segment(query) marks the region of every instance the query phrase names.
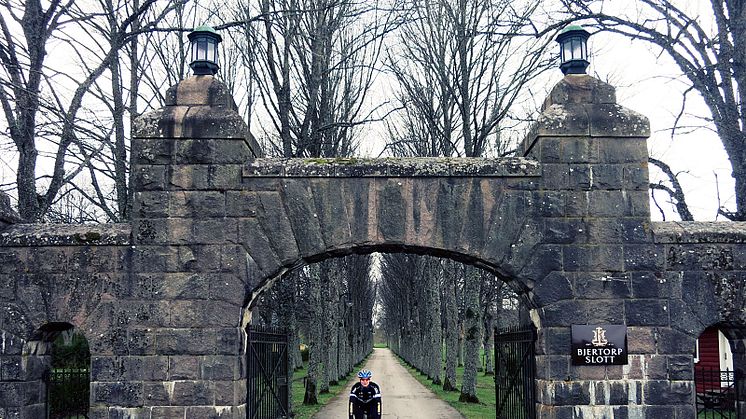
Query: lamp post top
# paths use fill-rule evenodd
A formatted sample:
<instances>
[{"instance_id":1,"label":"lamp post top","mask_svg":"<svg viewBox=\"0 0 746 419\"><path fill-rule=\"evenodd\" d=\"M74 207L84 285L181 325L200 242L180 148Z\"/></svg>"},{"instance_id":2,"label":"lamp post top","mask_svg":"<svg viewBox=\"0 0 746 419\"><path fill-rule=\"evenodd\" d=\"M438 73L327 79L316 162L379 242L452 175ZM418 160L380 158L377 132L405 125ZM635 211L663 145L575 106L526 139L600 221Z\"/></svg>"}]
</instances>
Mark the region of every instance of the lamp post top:
<instances>
[{"instance_id":1,"label":"lamp post top","mask_svg":"<svg viewBox=\"0 0 746 419\"><path fill-rule=\"evenodd\" d=\"M208 25L201 25L188 34L188 38L191 42L195 36L202 34L210 34L217 38L218 42L222 41L221 35L212 27Z\"/></svg>"}]
</instances>

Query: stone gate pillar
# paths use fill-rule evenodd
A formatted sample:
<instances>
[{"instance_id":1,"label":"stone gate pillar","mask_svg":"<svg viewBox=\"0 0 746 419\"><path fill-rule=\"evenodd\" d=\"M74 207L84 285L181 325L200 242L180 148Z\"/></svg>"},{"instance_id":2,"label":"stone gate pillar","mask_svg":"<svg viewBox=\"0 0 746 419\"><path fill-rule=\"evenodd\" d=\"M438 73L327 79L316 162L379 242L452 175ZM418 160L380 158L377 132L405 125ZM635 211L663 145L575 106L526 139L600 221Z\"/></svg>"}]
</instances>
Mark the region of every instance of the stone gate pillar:
<instances>
[{"instance_id":1,"label":"stone gate pillar","mask_svg":"<svg viewBox=\"0 0 746 419\"><path fill-rule=\"evenodd\" d=\"M231 194L240 189L242 164L258 152L226 86L211 76L193 76L168 89L165 108L138 117L132 148L132 186L134 190L132 229L132 259L129 298L118 303L117 326L126 329L121 346L92 353L92 412L94 417L183 418L214 417L245 418L244 333L241 328L241 316L246 290L245 258L240 257L235 219L229 218Z\"/></svg>"},{"instance_id":2,"label":"stone gate pillar","mask_svg":"<svg viewBox=\"0 0 746 419\"><path fill-rule=\"evenodd\" d=\"M656 342L656 336L665 340L672 333L655 328L670 326L664 293L655 274L662 269L662 254L652 245L648 191L648 157L646 140L649 135L648 119L617 104L614 87L584 74L566 76L553 89L531 134L524 142L524 155L538 159L543 169L539 186L544 242L553 247L558 255L553 272L535 284L533 292L538 305L539 339L537 343L539 413L542 418L571 418L679 417L681 405L690 405L691 385L682 374L692 374L680 365L685 359L673 355L675 342ZM572 366L571 361L571 325L610 324L627 326L629 343L629 364L624 366Z\"/></svg>"}]
</instances>

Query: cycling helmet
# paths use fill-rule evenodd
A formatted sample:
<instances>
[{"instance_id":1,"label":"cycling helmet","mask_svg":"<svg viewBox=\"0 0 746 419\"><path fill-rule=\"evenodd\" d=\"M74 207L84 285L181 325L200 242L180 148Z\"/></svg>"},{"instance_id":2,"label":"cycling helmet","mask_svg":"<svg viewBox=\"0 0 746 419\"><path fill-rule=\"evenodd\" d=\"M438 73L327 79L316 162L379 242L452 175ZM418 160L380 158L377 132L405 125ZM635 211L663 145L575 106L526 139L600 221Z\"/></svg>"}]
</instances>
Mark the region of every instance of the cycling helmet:
<instances>
[{"instance_id":1,"label":"cycling helmet","mask_svg":"<svg viewBox=\"0 0 746 419\"><path fill-rule=\"evenodd\" d=\"M370 370L364 369L359 372L358 372L357 376L362 379L364 378L369 379L372 377L372 373Z\"/></svg>"}]
</instances>

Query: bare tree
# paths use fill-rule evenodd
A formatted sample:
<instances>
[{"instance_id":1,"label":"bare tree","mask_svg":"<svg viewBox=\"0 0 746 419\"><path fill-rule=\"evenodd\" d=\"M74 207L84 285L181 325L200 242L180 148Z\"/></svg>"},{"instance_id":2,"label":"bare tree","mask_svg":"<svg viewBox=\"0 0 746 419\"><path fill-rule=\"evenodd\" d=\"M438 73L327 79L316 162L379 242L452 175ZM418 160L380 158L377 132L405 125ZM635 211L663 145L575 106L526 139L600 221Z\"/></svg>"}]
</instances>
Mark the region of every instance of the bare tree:
<instances>
[{"instance_id":1,"label":"bare tree","mask_svg":"<svg viewBox=\"0 0 746 419\"><path fill-rule=\"evenodd\" d=\"M681 117L689 95L695 92L700 94L708 108L710 115L704 118L705 123L714 127L725 149L732 167L732 175L735 180L736 209L720 208L718 213L732 220L746 220L746 107L742 104L746 94L746 8L741 0L709 1L709 8L699 7L702 2L692 2L669 0L636 0L625 3L612 12L607 11L616 4L610 1L562 0L572 19L588 19L602 30L650 43L671 57L689 83L689 87L684 92ZM679 212L683 220L684 214L679 207ZM675 198L680 205L682 200Z\"/></svg>"},{"instance_id":2,"label":"bare tree","mask_svg":"<svg viewBox=\"0 0 746 419\"><path fill-rule=\"evenodd\" d=\"M100 134L81 118L81 112L86 118L97 113L92 110L86 110L85 99L104 72L117 70L113 63L122 48L143 29L152 27L171 9L163 6L148 22L140 25L140 18L155 8L155 0L142 1L137 9L127 9L127 13L110 2L101 2L102 9L88 10L74 2L51 1L44 7L39 0L30 0L24 2L4 1L0 5L0 62L2 69L0 76L0 103L18 159L16 174L19 213L28 220L40 220L54 203L63 187L79 174L88 169L87 163L102 150L101 145L87 143L86 139ZM48 45L53 40L72 52L80 68L79 75L48 65ZM37 172L37 163L40 157L49 158L52 167L50 175L41 177ZM114 153L120 158L124 153L120 137L113 142ZM109 42L98 42L99 35L105 35ZM117 175L120 180L125 177L119 165ZM126 197L126 190L118 188L117 192ZM123 104L114 104L117 112L122 109ZM73 162L70 156L75 156L83 161ZM40 187L47 189L39 193Z\"/></svg>"},{"instance_id":3,"label":"bare tree","mask_svg":"<svg viewBox=\"0 0 746 419\"><path fill-rule=\"evenodd\" d=\"M411 19L401 28L400 43L390 49L387 63L399 86L398 96L403 109L399 117L389 123L391 142L389 146L395 154L411 153L428 156L453 155L472 157L481 156L488 152L498 155L509 154L513 149L504 131L515 114L517 105L528 98L525 86L550 67L551 60L545 50L551 39L531 37L530 19L538 5L538 1L513 2L505 0L496 1L434 0L410 0L405 12Z\"/></svg>"}]
</instances>

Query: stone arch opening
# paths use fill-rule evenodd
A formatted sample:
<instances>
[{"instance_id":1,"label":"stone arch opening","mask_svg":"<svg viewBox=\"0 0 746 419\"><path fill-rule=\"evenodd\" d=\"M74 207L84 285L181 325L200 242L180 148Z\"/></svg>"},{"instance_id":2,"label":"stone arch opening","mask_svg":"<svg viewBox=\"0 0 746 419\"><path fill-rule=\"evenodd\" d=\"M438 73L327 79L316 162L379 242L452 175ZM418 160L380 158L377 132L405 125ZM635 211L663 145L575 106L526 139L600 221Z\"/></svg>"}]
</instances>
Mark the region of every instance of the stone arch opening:
<instances>
[{"instance_id":1,"label":"stone arch opening","mask_svg":"<svg viewBox=\"0 0 746 419\"><path fill-rule=\"evenodd\" d=\"M90 375L91 355L87 339L80 329L67 322L49 322L35 330L26 344L24 352L28 358L28 362L34 362L39 366L35 374L41 373L41 390L40 399L44 405L45 414L49 419L83 416L88 416L90 405Z\"/></svg>"},{"instance_id":2,"label":"stone arch opening","mask_svg":"<svg viewBox=\"0 0 746 419\"><path fill-rule=\"evenodd\" d=\"M246 304L244 324L248 324L259 314L252 311L265 293L274 288L284 275L302 270L322 262L327 262L351 255L370 255L376 253L382 255L400 254L409 255L430 256L454 262L475 268L474 270L492 275L499 281L505 284L520 301L517 305L527 308L525 316L521 316L525 322L531 323L538 328L541 324L538 313L529 316L528 311L536 308L536 304L532 301L534 297L531 288L533 280L525 277L508 276L507 270L492 262L486 261L472 254L445 249L397 243L383 243L375 245L353 246L345 248L338 248L297 259L290 262L277 270L282 273L257 281L258 285L248 292L246 299ZM340 379L352 370L354 363L363 359L352 358L352 362L348 363L341 373ZM491 326L479 342L481 347L483 339L493 339L495 326ZM478 374L484 374L482 364L487 362L483 356L477 361L480 365ZM494 368L494 348L489 348L491 368ZM248 268L248 275L257 274L261 272L258 267ZM417 365L414 359L408 359L419 371L422 365ZM340 296L335 296L330 304L335 304ZM457 391L461 390L460 386L452 388ZM535 348L534 353L538 355L539 351ZM253 264L250 258L246 263Z\"/></svg>"},{"instance_id":3,"label":"stone arch opening","mask_svg":"<svg viewBox=\"0 0 746 419\"><path fill-rule=\"evenodd\" d=\"M8 416L48 418L61 418L87 416L89 412L90 398L90 353L87 340L80 330L65 322L49 322L21 336L8 330L6 326L0 332L0 373L3 383L2 389L5 412Z\"/></svg>"},{"instance_id":4,"label":"stone arch opening","mask_svg":"<svg viewBox=\"0 0 746 419\"><path fill-rule=\"evenodd\" d=\"M720 415L724 417L743 417L746 412L746 351L746 325L740 323L724 322L719 322L705 328L697 337L693 354L693 362L695 401L697 412L699 416Z\"/></svg>"},{"instance_id":5,"label":"stone arch opening","mask_svg":"<svg viewBox=\"0 0 746 419\"><path fill-rule=\"evenodd\" d=\"M250 319L250 312L260 295L271 287L282 276L304 266L350 255L368 255L376 253L385 254L406 254L430 256L447 259L475 267L490 273L505 282L521 300L522 304L531 309L538 307L533 290L534 279L509 273L516 270L512 267L504 268L493 262L482 259L475 255L441 248L419 246L396 243L385 243L376 245L351 246L347 248L339 248L308 256L303 256L288 262L281 266L271 275L263 276L251 258L247 257L247 272L249 276L255 275L260 277L249 281L257 284L247 291L245 302L246 311L242 324L247 324ZM534 320L536 328L540 327L540 322L538 317ZM532 273L536 273L531 267L526 267Z\"/></svg>"}]
</instances>

